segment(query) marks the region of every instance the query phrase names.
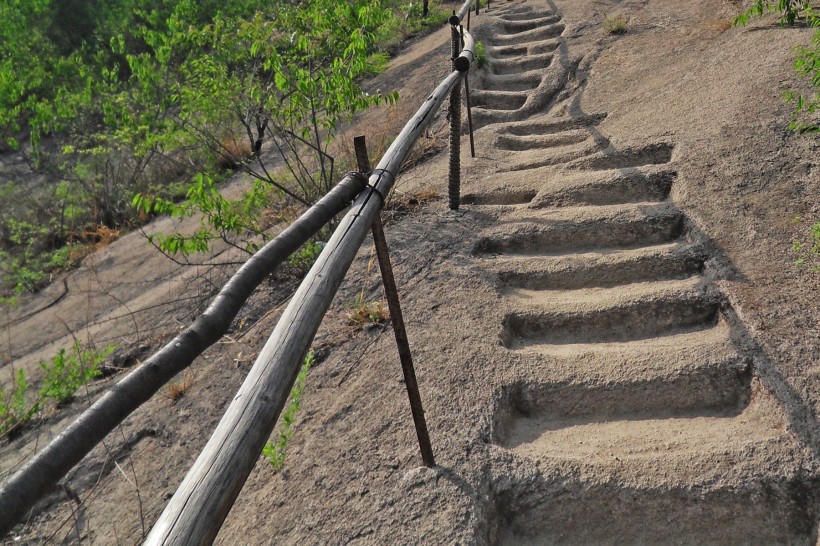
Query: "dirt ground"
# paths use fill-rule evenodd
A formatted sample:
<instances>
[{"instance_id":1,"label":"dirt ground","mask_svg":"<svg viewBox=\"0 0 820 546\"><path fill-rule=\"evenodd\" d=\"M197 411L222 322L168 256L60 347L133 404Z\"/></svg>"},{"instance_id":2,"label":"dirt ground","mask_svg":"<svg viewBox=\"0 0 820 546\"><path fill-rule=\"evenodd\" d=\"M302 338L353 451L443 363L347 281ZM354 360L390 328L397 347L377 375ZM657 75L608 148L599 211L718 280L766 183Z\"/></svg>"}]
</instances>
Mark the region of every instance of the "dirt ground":
<instances>
[{"instance_id":1,"label":"dirt ground","mask_svg":"<svg viewBox=\"0 0 820 546\"><path fill-rule=\"evenodd\" d=\"M283 471L276 472L261 456L216 541L220 544L815 544L817 540L820 385L820 276L796 265L790 242L820 216L820 140L792 135L782 94L793 87L792 47L811 41L811 29L781 29L773 17L731 28L737 2L650 0L515 0L495 3L471 23L487 50L489 65L471 77L477 158L470 158L466 135L461 146L463 216L446 215L447 153L434 154L445 142L444 110L423 140L418 164L399 180L397 202L421 191L440 196L392 216L387 232L437 466L427 470L421 462L390 326L359 329L345 319L357 297L380 302L382 289L369 243L362 248L313 345L318 359L310 374ZM83 461L4 543L132 544L140 542L199 453L275 324L299 278L285 269L260 288L224 340L206 352L179 380L190 384L178 402L161 392L131 416ZM179 267L152 250L136 232L91 255L83 266L22 303L5 318L3 349L15 369L30 368L77 337L120 346L113 366L128 369L188 324L232 268ZM371 91L401 89L399 107L367 113L349 133L364 133L378 151L448 71L448 29L413 42L370 86ZM9 474L121 375L98 380L75 402L0 448L0 478ZM605 32L604 20L621 15L626 23L624 35ZM173 223L164 218L146 229L167 232ZM4 383L13 371L9 363L0 370Z\"/></svg>"}]
</instances>

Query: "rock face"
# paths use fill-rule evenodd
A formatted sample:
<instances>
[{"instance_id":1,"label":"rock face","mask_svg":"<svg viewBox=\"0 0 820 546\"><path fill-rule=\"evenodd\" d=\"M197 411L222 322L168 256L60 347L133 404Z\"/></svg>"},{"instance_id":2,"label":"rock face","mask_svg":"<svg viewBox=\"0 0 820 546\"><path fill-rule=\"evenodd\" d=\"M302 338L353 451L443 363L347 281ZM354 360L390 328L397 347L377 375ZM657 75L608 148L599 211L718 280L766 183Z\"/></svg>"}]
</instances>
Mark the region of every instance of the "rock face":
<instances>
[{"instance_id":1,"label":"rock face","mask_svg":"<svg viewBox=\"0 0 820 546\"><path fill-rule=\"evenodd\" d=\"M382 298L369 247L362 249L314 345L318 361L310 372L283 471L275 472L261 457L216 541L222 544L813 544L817 541L820 375L820 278L795 268L789 242L802 226L792 219L820 211L820 145L788 133L789 110L779 97L792 78L791 47L811 40L810 29L783 30L765 18L753 30L729 27L737 2L650 0L496 0L470 23L487 50L488 66L469 76L477 158L462 138L462 216L443 214L445 200L399 211L387 234L438 468L419 468L420 457L391 331L379 327L357 332L343 319L352 302ZM144 536L206 441L274 324L295 280L283 276L256 296L227 339L194 364L182 398L154 397L86 459L13 535L23 542L134 543ZM165 264L138 249L136 239L118 241L8 320L10 353L24 366L65 335L64 327L127 341L134 348L157 347L196 311L180 305L222 278ZM367 112L351 131L394 135L449 67L449 28L409 46L370 86L384 91L401 84L399 110ZM418 202L446 192L447 157L424 155L403 177L396 192ZM50 421L3 447L0 471L9 471L79 411L80 400ZM625 34L607 34L604 19L619 16L625 21ZM432 151L443 138L441 118L426 143ZM116 380L117 374L93 385L89 398ZM170 229L167 219L147 231Z\"/></svg>"}]
</instances>

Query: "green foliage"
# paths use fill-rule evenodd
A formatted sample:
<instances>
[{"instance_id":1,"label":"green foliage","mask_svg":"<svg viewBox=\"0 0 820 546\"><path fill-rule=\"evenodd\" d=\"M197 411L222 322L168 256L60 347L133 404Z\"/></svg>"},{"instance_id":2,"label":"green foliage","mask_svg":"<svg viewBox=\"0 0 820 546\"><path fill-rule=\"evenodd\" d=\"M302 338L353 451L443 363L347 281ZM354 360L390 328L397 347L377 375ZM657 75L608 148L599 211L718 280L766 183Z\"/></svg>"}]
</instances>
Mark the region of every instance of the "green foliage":
<instances>
[{"instance_id":1,"label":"green foliage","mask_svg":"<svg viewBox=\"0 0 820 546\"><path fill-rule=\"evenodd\" d=\"M477 68L483 68L488 65L488 59L485 46L480 40L475 43L475 48L474 63Z\"/></svg>"},{"instance_id":2,"label":"green foliage","mask_svg":"<svg viewBox=\"0 0 820 546\"><path fill-rule=\"evenodd\" d=\"M0 437L5 435L15 428L25 423L37 412L38 408L37 404L29 405L26 397L26 393L29 385L26 377L25 370L18 370L14 378L14 382L8 392L5 388L0 388Z\"/></svg>"},{"instance_id":3,"label":"green foliage","mask_svg":"<svg viewBox=\"0 0 820 546\"><path fill-rule=\"evenodd\" d=\"M791 25L795 23L801 15L801 13L812 13L811 0L775 0L753 0L751 7L736 18L734 24L746 25L752 16L762 16L767 13L772 12L781 12L781 25Z\"/></svg>"},{"instance_id":4,"label":"green foliage","mask_svg":"<svg viewBox=\"0 0 820 546\"><path fill-rule=\"evenodd\" d=\"M751 7L735 19L734 24L747 24L752 15L760 16L770 12L781 12L780 25L793 25L800 20L817 29L809 46L798 48L794 66L798 77L808 79L814 89L807 94L789 92L785 94L785 99L794 106L790 129L802 134L820 134L820 122L818 116L820 108L820 14L812 6L810 0L776 0L754 0Z\"/></svg>"},{"instance_id":5,"label":"green foliage","mask_svg":"<svg viewBox=\"0 0 820 546\"><path fill-rule=\"evenodd\" d=\"M607 17L604 22L604 28L608 34L625 34L627 31L627 19L622 15L619 15L611 17Z\"/></svg>"},{"instance_id":6,"label":"green foliage","mask_svg":"<svg viewBox=\"0 0 820 546\"><path fill-rule=\"evenodd\" d=\"M70 352L63 348L49 362L41 361L40 365L45 374L43 382L39 392L40 398L44 400L53 400L58 406L71 400L78 389L96 377L100 375L100 365L115 349L115 345L109 345L101 351L85 348L78 339L73 345Z\"/></svg>"},{"instance_id":7,"label":"green foliage","mask_svg":"<svg viewBox=\"0 0 820 546\"><path fill-rule=\"evenodd\" d=\"M63 248L95 242L87 236L101 225L115 231L146 221L153 214L185 215L204 212L203 228L191 238L170 234L155 241L166 251L186 254L203 250L217 237L243 248L253 248L247 239L258 239L260 213L275 197L311 204L336 182L332 144L338 124L369 105L398 100L396 94L370 96L357 87L362 78L385 68L389 50L406 36L443 23L448 13L432 2L427 19L421 19L421 0L300 0L17 0L0 2L0 150L15 150L26 159L28 172L0 172L0 224L1 292L7 294L39 289L56 269L70 266L77 252ZM236 200L219 199L212 191L227 169L242 169L261 183ZM277 156L278 169L272 171L263 160L263 147ZM180 182L186 184L187 204L173 207ZM27 243L17 242L25 226Z\"/></svg>"},{"instance_id":8,"label":"green foliage","mask_svg":"<svg viewBox=\"0 0 820 546\"><path fill-rule=\"evenodd\" d=\"M806 267L813 272L820 272L820 219L811 226L803 238L792 240L792 248L796 256L795 265L802 267ZM803 221L799 217L795 220L799 223Z\"/></svg>"},{"instance_id":9,"label":"green foliage","mask_svg":"<svg viewBox=\"0 0 820 546\"><path fill-rule=\"evenodd\" d=\"M293 429L301 403L302 395L304 391L306 378L311 366L316 363L314 354L311 350L305 357L299 373L290 394L289 402L285 410L281 415L281 424L275 436L275 441L269 441L263 449L263 454L268 460L275 471L281 471L284 465L287 452L288 443L293 434Z\"/></svg>"},{"instance_id":10,"label":"green foliage","mask_svg":"<svg viewBox=\"0 0 820 546\"><path fill-rule=\"evenodd\" d=\"M817 28L810 46L798 48L795 64L795 68L798 76L809 80L813 87L813 93L807 95L796 93L788 93L785 98L791 102L794 108L793 113L793 120L790 125L791 129L799 133L820 135L820 97L820 15L814 14L811 20L813 26Z\"/></svg>"},{"instance_id":11,"label":"green foliage","mask_svg":"<svg viewBox=\"0 0 820 546\"><path fill-rule=\"evenodd\" d=\"M16 372L13 383L9 388L0 387L0 437L5 436L29 421L38 413L45 404L51 402L57 407L71 400L78 389L100 375L100 365L115 349L115 345L108 345L101 351L86 347L77 339L69 351L63 348L47 362L41 360L40 365L44 373L44 379L36 394L29 393L30 387L25 371L21 369Z\"/></svg>"},{"instance_id":12,"label":"green foliage","mask_svg":"<svg viewBox=\"0 0 820 546\"><path fill-rule=\"evenodd\" d=\"M211 242L215 240L222 240L250 253L258 249L252 237L259 236L265 237L261 213L278 195L258 179L247 192L238 199L232 200L223 196L213 178L205 174L197 174L186 195L186 200L180 203L160 197L147 197L141 194L135 195L131 203L137 210L147 215L165 214L182 218L201 213L200 228L193 234L189 236L178 234L165 235L161 234L149 236L149 240L164 252L172 255L179 254L187 256L194 253L207 251Z\"/></svg>"},{"instance_id":13,"label":"green foliage","mask_svg":"<svg viewBox=\"0 0 820 546\"><path fill-rule=\"evenodd\" d=\"M348 323L359 328L373 328L383 326L389 318L389 313L382 301L372 302L365 301L363 292L358 294L353 303L351 311L347 315L347 319Z\"/></svg>"},{"instance_id":14,"label":"green foliage","mask_svg":"<svg viewBox=\"0 0 820 546\"><path fill-rule=\"evenodd\" d=\"M315 241L308 241L294 253L289 257L288 262L303 272L310 269L317 259L323 247L322 243Z\"/></svg>"}]
</instances>

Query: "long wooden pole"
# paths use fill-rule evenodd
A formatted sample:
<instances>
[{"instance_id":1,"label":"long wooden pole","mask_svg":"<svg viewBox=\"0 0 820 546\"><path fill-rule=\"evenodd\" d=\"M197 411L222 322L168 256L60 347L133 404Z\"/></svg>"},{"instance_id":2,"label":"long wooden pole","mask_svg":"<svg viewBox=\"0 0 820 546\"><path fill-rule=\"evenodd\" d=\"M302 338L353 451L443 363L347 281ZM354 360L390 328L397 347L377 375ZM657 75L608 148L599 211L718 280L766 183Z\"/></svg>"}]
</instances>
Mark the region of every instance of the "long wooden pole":
<instances>
[{"instance_id":1,"label":"long wooden pole","mask_svg":"<svg viewBox=\"0 0 820 546\"><path fill-rule=\"evenodd\" d=\"M279 235L250 258L225 285L203 314L191 325L164 347L122 379L82 414L59 435L29 460L0 487L0 536L10 531L13 526L22 519L38 499L52 490L60 479L131 413L155 394L162 386L192 363L195 358L224 335L235 317L255 288L282 262L315 234L337 214L343 211L365 186L365 177L351 172L330 192Z\"/></svg>"},{"instance_id":2,"label":"long wooden pole","mask_svg":"<svg viewBox=\"0 0 820 546\"><path fill-rule=\"evenodd\" d=\"M335 294L382 205L381 196L387 195L409 151L455 84L461 80L464 74L455 70L440 84L406 125L370 177L370 189L361 193L334 233L294 296L212 436L147 537L145 544L199 545L212 543L272 431L295 380L302 360Z\"/></svg>"}]
</instances>

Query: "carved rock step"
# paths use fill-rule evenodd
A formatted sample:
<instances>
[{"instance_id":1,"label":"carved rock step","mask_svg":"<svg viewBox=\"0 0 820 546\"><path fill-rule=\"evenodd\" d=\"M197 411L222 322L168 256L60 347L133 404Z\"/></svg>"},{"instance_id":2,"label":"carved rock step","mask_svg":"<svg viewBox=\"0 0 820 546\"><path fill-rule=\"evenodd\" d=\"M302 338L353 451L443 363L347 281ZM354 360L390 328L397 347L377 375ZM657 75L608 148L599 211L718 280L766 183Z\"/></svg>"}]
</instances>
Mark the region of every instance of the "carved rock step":
<instances>
[{"instance_id":1,"label":"carved rock step","mask_svg":"<svg viewBox=\"0 0 820 546\"><path fill-rule=\"evenodd\" d=\"M496 10L494 8L492 15L499 19L507 21L516 21L525 20L531 18L538 18L551 16L555 13L548 8L529 5L523 5L507 4Z\"/></svg>"},{"instance_id":2,"label":"carved rock step","mask_svg":"<svg viewBox=\"0 0 820 546\"><path fill-rule=\"evenodd\" d=\"M518 45L541 41L561 36L566 27L561 23L549 25L522 32L506 34L499 34L493 35L489 41L491 45L495 46L510 45Z\"/></svg>"},{"instance_id":3,"label":"carved rock step","mask_svg":"<svg viewBox=\"0 0 820 546\"><path fill-rule=\"evenodd\" d=\"M489 72L496 75L502 75L519 74L534 71L540 71L550 66L553 57L553 53L541 53L527 56L523 58L495 59L490 58L490 65Z\"/></svg>"},{"instance_id":4,"label":"carved rock step","mask_svg":"<svg viewBox=\"0 0 820 546\"><path fill-rule=\"evenodd\" d=\"M492 74L484 74L481 83L482 90L503 91L530 91L536 89L542 81L544 74L540 71L530 71L530 72L500 76Z\"/></svg>"},{"instance_id":5,"label":"carved rock step","mask_svg":"<svg viewBox=\"0 0 820 546\"><path fill-rule=\"evenodd\" d=\"M512 91L502 91L476 90L471 95L471 106L478 108L491 108L497 110L517 110L523 106L529 96L525 93Z\"/></svg>"},{"instance_id":6,"label":"carved rock step","mask_svg":"<svg viewBox=\"0 0 820 546\"><path fill-rule=\"evenodd\" d=\"M489 47L487 51L488 57L498 59L512 57L520 57L532 54L552 53L560 46L560 40L554 39L538 41L527 44L504 46Z\"/></svg>"},{"instance_id":7,"label":"carved rock step","mask_svg":"<svg viewBox=\"0 0 820 546\"><path fill-rule=\"evenodd\" d=\"M518 33L552 25L561 21L561 16L550 15L549 16L524 18L517 20L502 19L501 28L508 33Z\"/></svg>"},{"instance_id":8,"label":"carved rock step","mask_svg":"<svg viewBox=\"0 0 820 546\"><path fill-rule=\"evenodd\" d=\"M520 421L550 423L649 419L711 415L718 411L727 414L739 413L749 402L751 379L750 359L739 354L728 336L728 329L719 325L709 329L655 339L620 343L562 346L545 348L526 365L515 370L520 378L506 385L501 389L495 417L495 442L504 445L510 445L510 435Z\"/></svg>"},{"instance_id":9,"label":"carved rock step","mask_svg":"<svg viewBox=\"0 0 820 546\"><path fill-rule=\"evenodd\" d=\"M537 345L624 342L703 329L716 324L721 297L717 290L702 283L702 278L695 277L685 280L640 283L612 288L599 288L563 291L536 291L512 289L507 292L516 306L504 315L501 337L502 344L509 349L516 350Z\"/></svg>"},{"instance_id":10,"label":"carved rock step","mask_svg":"<svg viewBox=\"0 0 820 546\"><path fill-rule=\"evenodd\" d=\"M623 543L676 544L813 544L814 524L805 499L809 485L800 482L802 469L810 459L787 428L781 406L754 380L750 402L744 410L705 412L693 417L612 419L606 414L562 418L542 412L507 420L496 438L508 455L496 469L496 495L497 525L493 542L500 544L610 544Z\"/></svg>"},{"instance_id":11,"label":"carved rock step","mask_svg":"<svg viewBox=\"0 0 820 546\"><path fill-rule=\"evenodd\" d=\"M660 244L633 249L604 252L590 252L559 256L520 257L502 256L482 262L482 267L496 273L502 288L518 288L534 290L571 290L584 288L621 286L641 282L688 278L699 273L706 257L704 252L699 248L683 242Z\"/></svg>"},{"instance_id":12,"label":"carved rock step","mask_svg":"<svg viewBox=\"0 0 820 546\"><path fill-rule=\"evenodd\" d=\"M594 249L598 251L624 249L668 243L678 238L683 233L684 217L680 210L666 203L635 204L587 207L569 207L552 210L542 210L518 209L505 216L501 222L487 231L474 245L474 254L552 255L588 251Z\"/></svg>"}]
</instances>

